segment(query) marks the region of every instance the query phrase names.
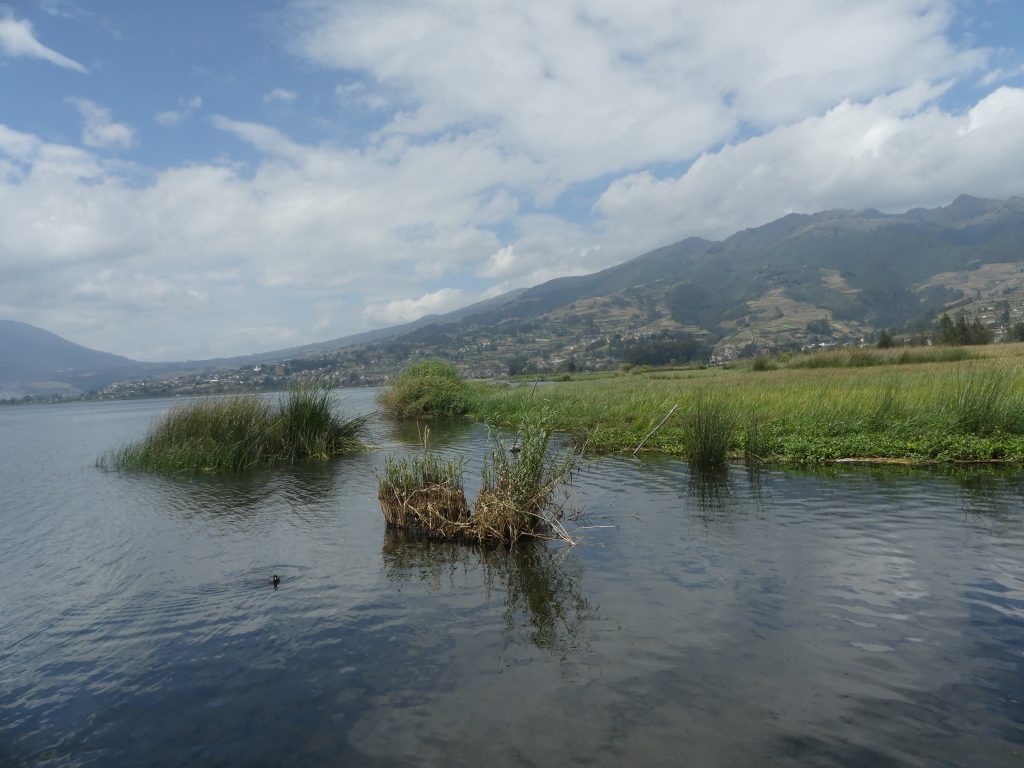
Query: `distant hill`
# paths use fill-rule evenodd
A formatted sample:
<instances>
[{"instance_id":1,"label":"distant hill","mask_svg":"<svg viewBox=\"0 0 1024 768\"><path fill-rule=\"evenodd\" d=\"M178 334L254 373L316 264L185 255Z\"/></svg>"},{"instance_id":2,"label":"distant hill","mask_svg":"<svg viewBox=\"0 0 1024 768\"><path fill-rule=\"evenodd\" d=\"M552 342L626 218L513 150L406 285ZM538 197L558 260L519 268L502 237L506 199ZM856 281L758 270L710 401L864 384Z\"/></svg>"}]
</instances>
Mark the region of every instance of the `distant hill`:
<instances>
[{"instance_id":1,"label":"distant hill","mask_svg":"<svg viewBox=\"0 0 1024 768\"><path fill-rule=\"evenodd\" d=\"M576 363L592 367L617 365L647 343L667 362L708 354L748 354L756 351L871 339L880 328L925 329L944 310L977 314L999 334L1001 322L1024 320L1024 198L993 200L963 195L947 206L895 214L842 210L790 215L717 241L692 237L590 275L561 278L484 301L447 314L424 317L414 322L319 343L238 357L178 363L142 363L85 348L23 323L0 321L0 388L30 382L87 390L118 380L306 360L360 382L360 372L386 376L415 354L451 359L468 374L486 376L502 371L512 357L536 369L549 370Z\"/></svg>"},{"instance_id":2,"label":"distant hill","mask_svg":"<svg viewBox=\"0 0 1024 768\"><path fill-rule=\"evenodd\" d=\"M311 358L349 348L384 342L435 324L439 322L450 322L496 309L514 300L527 289L518 289L441 315L433 314L406 323L305 345L233 357L202 360L166 365L186 366L197 369L208 369L216 367L233 367Z\"/></svg>"},{"instance_id":3,"label":"distant hill","mask_svg":"<svg viewBox=\"0 0 1024 768\"><path fill-rule=\"evenodd\" d=\"M699 328L716 336L725 335L738 319L758 314L749 304L777 295L871 327L901 325L954 296L925 283L936 274L969 271L983 264L1021 261L1024 257L1024 197L1002 202L962 196L948 207L930 210L917 209L901 215L833 210L810 215L792 214L763 226L745 230L719 242L693 238L646 254L596 274L555 280L528 290L490 314L471 316L478 322L492 322L508 317L537 318L579 300L613 297L627 292L648 297L679 324Z\"/></svg>"},{"instance_id":4,"label":"distant hill","mask_svg":"<svg viewBox=\"0 0 1024 768\"><path fill-rule=\"evenodd\" d=\"M121 379L143 374L150 366L114 354L92 350L69 341L55 334L25 323L9 320L0 320L0 386L5 388L26 387L32 392L85 390Z\"/></svg>"},{"instance_id":5,"label":"distant hill","mask_svg":"<svg viewBox=\"0 0 1024 768\"><path fill-rule=\"evenodd\" d=\"M46 330L18 321L0 320L0 400L30 396L76 395L120 381L145 378L158 379L220 369L234 369L260 364L310 359L345 349L387 340L434 322L436 316L428 316L406 324L301 346L234 357L175 362L143 362L83 347ZM521 291L513 291L494 299L485 300L449 314L446 318L457 318L466 313L489 310L515 298Z\"/></svg>"}]
</instances>

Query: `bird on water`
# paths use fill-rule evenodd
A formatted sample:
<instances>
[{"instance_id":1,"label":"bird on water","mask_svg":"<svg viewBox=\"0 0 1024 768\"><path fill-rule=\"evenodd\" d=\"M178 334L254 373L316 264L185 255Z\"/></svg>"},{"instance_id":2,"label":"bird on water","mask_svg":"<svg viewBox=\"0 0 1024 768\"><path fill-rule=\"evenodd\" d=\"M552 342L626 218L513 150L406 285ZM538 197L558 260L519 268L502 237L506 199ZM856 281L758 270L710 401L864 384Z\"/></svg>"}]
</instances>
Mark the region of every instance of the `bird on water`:
<instances>
[{"instance_id":1,"label":"bird on water","mask_svg":"<svg viewBox=\"0 0 1024 768\"><path fill-rule=\"evenodd\" d=\"M280 581L280 577L276 574L274 574L270 581L276 591L279 587Z\"/></svg>"}]
</instances>

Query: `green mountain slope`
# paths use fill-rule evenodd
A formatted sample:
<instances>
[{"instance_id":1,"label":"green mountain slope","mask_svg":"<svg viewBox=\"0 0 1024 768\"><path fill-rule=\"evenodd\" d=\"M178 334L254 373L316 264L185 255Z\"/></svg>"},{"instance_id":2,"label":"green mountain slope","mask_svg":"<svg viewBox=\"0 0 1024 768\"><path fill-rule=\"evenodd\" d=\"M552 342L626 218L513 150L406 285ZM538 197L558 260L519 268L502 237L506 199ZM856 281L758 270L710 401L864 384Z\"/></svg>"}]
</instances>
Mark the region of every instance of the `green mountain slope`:
<instances>
[{"instance_id":1,"label":"green mountain slope","mask_svg":"<svg viewBox=\"0 0 1024 768\"><path fill-rule=\"evenodd\" d=\"M484 310L440 317L395 339L414 349L442 354L460 346L465 363L481 342L503 353L515 348L541 365L554 358L615 356L616 350L607 337L680 339L688 333L708 346L769 348L818 342L858 340L884 327L923 326L941 312L962 305L984 310L987 302L1016 298L1020 286L1006 280L1012 265L1024 262L1024 197L1001 201L962 196L946 207L893 214L836 210L812 214L792 214L717 242L692 237L591 275L555 279ZM607 339L603 351L594 345L602 336Z\"/></svg>"}]
</instances>

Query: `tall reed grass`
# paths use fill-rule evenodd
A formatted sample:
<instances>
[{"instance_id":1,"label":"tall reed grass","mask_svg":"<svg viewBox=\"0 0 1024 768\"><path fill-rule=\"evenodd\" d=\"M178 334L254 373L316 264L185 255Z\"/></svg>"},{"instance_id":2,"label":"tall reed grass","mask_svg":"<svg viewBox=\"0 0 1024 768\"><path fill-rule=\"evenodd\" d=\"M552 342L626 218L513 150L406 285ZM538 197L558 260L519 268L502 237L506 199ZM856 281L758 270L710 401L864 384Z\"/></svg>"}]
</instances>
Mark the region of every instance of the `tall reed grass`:
<instances>
[{"instance_id":1,"label":"tall reed grass","mask_svg":"<svg viewBox=\"0 0 1024 768\"><path fill-rule=\"evenodd\" d=\"M1024 462L1024 377L1021 366L1011 357L987 357L967 363L941 363L833 369L783 369L758 373L719 369L682 373L673 378L653 380L627 375L592 381L580 380L538 389L532 404L525 389L501 389L478 384L473 415L496 424L512 424L530 408L545 407L553 427L572 434L595 452L632 452L676 404L680 409L644 443L643 449L683 456L697 464L715 463L722 454L729 458L750 458L777 463L821 463L843 458L898 458L916 461L980 461L996 459Z\"/></svg>"},{"instance_id":2,"label":"tall reed grass","mask_svg":"<svg viewBox=\"0 0 1024 768\"><path fill-rule=\"evenodd\" d=\"M686 458L691 465L703 468L712 468L724 464L732 447L734 435L740 416L722 395L700 389L692 400L685 417L687 433L683 451Z\"/></svg>"},{"instance_id":3,"label":"tall reed grass","mask_svg":"<svg viewBox=\"0 0 1024 768\"><path fill-rule=\"evenodd\" d=\"M956 427L963 432L978 434L990 434L1001 431L1016 433L1024 433L1024 392L1021 387L1020 377L1008 368L990 368L985 370L966 372L956 378L951 407Z\"/></svg>"},{"instance_id":4,"label":"tall reed grass","mask_svg":"<svg viewBox=\"0 0 1024 768\"><path fill-rule=\"evenodd\" d=\"M204 399L173 406L142 440L107 453L98 460L98 466L107 469L141 470L167 474L194 473L229 473L307 459L325 459L359 450L368 416L347 417L339 415L329 382L317 381L292 390L277 404L254 394Z\"/></svg>"},{"instance_id":5,"label":"tall reed grass","mask_svg":"<svg viewBox=\"0 0 1024 768\"><path fill-rule=\"evenodd\" d=\"M881 366L955 362L977 359L981 356L962 347L946 347L916 347L883 349L871 348L861 348L830 350L821 351L796 357L784 365L789 368L804 368L808 369L829 368L851 368ZM764 370L755 366L752 370Z\"/></svg>"},{"instance_id":6,"label":"tall reed grass","mask_svg":"<svg viewBox=\"0 0 1024 768\"><path fill-rule=\"evenodd\" d=\"M550 451L549 447L553 430L546 414L531 413L522 418L513 443L495 434L495 448L483 464L481 489L474 506L473 519L478 539L511 543L525 536L536 538L552 537L573 541L561 524L562 508L555 498L557 491L569 482L578 465L578 458L573 451Z\"/></svg>"}]
</instances>

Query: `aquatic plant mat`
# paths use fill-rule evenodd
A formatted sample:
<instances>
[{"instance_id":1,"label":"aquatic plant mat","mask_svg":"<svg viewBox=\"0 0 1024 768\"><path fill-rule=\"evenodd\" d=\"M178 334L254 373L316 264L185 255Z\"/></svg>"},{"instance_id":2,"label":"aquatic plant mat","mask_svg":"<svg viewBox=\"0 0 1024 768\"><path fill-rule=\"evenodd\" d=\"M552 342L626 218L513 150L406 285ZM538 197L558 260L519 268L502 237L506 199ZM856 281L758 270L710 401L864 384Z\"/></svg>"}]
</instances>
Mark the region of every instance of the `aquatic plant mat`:
<instances>
[{"instance_id":1,"label":"aquatic plant mat","mask_svg":"<svg viewBox=\"0 0 1024 768\"><path fill-rule=\"evenodd\" d=\"M549 451L552 430L543 415L523 419L512 441L492 433L495 448L484 462L481 490L471 510L464 494L462 478L462 460L440 457L430 452L427 446L429 431L423 433L421 452L413 456L387 459L383 473L378 476L378 496L387 526L418 531L433 537L489 543L512 544L523 538L560 540L572 544L576 543L563 524L565 504L557 496L570 485L573 472L577 470L577 455L570 451Z\"/></svg>"},{"instance_id":2,"label":"aquatic plant mat","mask_svg":"<svg viewBox=\"0 0 1024 768\"><path fill-rule=\"evenodd\" d=\"M472 415L490 424L514 425L524 412L544 407L553 427L569 434L594 453L633 453L638 450L681 456L694 464L708 466L735 460L781 465L820 465L842 460L904 460L909 463L1005 462L1024 463L1024 344L1004 344L977 351L978 359L846 367L796 368L756 371L740 367L682 371L621 372L592 378L584 376L538 388L475 384Z\"/></svg>"},{"instance_id":3,"label":"aquatic plant mat","mask_svg":"<svg viewBox=\"0 0 1024 768\"><path fill-rule=\"evenodd\" d=\"M140 470L166 474L197 473L228 473L309 459L326 459L360 450L368 416L347 417L340 414L330 382L315 380L289 392L277 402L255 395L204 398L172 407L140 441L109 452L98 459L97 466L106 469Z\"/></svg>"}]
</instances>

